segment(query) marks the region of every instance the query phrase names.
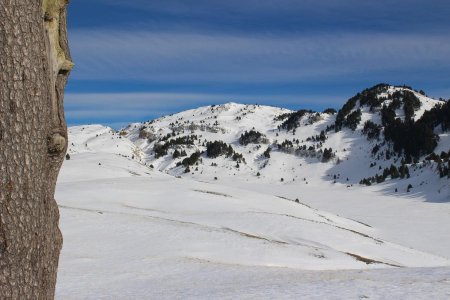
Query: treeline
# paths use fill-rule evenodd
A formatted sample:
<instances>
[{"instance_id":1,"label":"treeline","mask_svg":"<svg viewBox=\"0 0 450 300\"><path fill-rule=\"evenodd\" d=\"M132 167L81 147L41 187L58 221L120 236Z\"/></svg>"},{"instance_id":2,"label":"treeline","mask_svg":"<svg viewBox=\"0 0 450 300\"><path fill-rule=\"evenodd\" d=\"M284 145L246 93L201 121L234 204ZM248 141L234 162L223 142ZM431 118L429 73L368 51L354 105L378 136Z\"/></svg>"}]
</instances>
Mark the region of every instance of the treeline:
<instances>
[{"instance_id":1,"label":"treeline","mask_svg":"<svg viewBox=\"0 0 450 300\"><path fill-rule=\"evenodd\" d=\"M412 91L408 90L395 91L394 93L381 97L380 94L386 93L389 88L389 84L379 84L356 95L348 100L337 114L334 128L337 133L345 127L355 130L361 120L361 112L360 108L356 109L359 100L360 107L364 106L368 106L372 111L376 109L380 110L382 126L376 124L371 121L367 121L364 125L363 134L367 135L368 139L378 139L383 132L385 140L392 143L394 152L405 157L407 163L417 161L419 157L433 152L438 143L439 137L434 133L434 129L439 126L443 132L450 129L450 106L448 102L438 105L430 110L425 112L421 118L416 121L414 117L416 112L421 106L421 101ZM396 111L402 108L405 116L403 120L397 116ZM389 105L383 104L386 100L390 100ZM402 88L411 89L411 87L403 86ZM422 90L421 94L425 94ZM331 130L330 126L327 130Z\"/></svg>"},{"instance_id":2,"label":"treeline","mask_svg":"<svg viewBox=\"0 0 450 300\"><path fill-rule=\"evenodd\" d=\"M193 166L193 165L197 164L197 163L201 156L201 152L197 151L193 153L188 157L177 163L177 166L184 165L182 166L186 167L186 173L190 171L189 168L189 166Z\"/></svg>"},{"instance_id":3,"label":"treeline","mask_svg":"<svg viewBox=\"0 0 450 300\"><path fill-rule=\"evenodd\" d=\"M396 166L392 165L388 168L384 169L382 174L377 174L374 176L367 178L361 179L360 184L369 186L376 183L380 183L384 182L389 176L391 179L395 179L399 178L402 179L406 178L410 178L410 175L408 166L404 164L401 165L401 166L397 168Z\"/></svg>"},{"instance_id":4,"label":"treeline","mask_svg":"<svg viewBox=\"0 0 450 300\"><path fill-rule=\"evenodd\" d=\"M386 140L392 142L394 151L399 155L404 154L404 155L408 164L414 160L418 160L420 156L433 152L437 145L439 137L433 132L433 128L427 124L419 120L418 122L410 121L403 122L398 118L393 121L393 122L386 125L384 131L384 133Z\"/></svg>"},{"instance_id":5,"label":"treeline","mask_svg":"<svg viewBox=\"0 0 450 300\"><path fill-rule=\"evenodd\" d=\"M245 164L245 159L242 154L235 151L232 147L232 146L227 144L222 141L216 141L212 142L208 142L206 145L207 148L206 153L208 158L217 158L217 157L225 155L227 158L230 157L235 161L239 163L244 162Z\"/></svg>"},{"instance_id":6,"label":"treeline","mask_svg":"<svg viewBox=\"0 0 450 300\"><path fill-rule=\"evenodd\" d=\"M283 118L287 118L280 126L280 128L287 130L287 131L294 130L300 126L300 122L303 116L304 116L309 113L315 113L311 110L307 110L303 109L296 112L284 115L283 116L282 114Z\"/></svg>"},{"instance_id":7,"label":"treeline","mask_svg":"<svg viewBox=\"0 0 450 300\"><path fill-rule=\"evenodd\" d=\"M429 126L433 128L440 126L442 131L445 132L450 130L450 100L444 103L435 107L430 110L425 112L421 119L421 120Z\"/></svg>"},{"instance_id":8,"label":"treeline","mask_svg":"<svg viewBox=\"0 0 450 300\"><path fill-rule=\"evenodd\" d=\"M425 112L423 116L417 121L414 120L414 112L419 109L421 104L419 99L410 91L403 91L401 92L395 92L392 96L393 100L389 106L384 105L381 111L381 118L384 129L384 135L386 140L392 142L394 150L397 154L405 156L407 163L411 163L414 159L417 161L419 157L433 152L438 143L439 137L434 133L434 129L438 123L435 115L441 113L441 107L432 108L433 113L430 111ZM403 108L405 113L405 117L403 121L396 116L395 110L400 108L398 103L403 103Z\"/></svg>"},{"instance_id":9,"label":"treeline","mask_svg":"<svg viewBox=\"0 0 450 300\"><path fill-rule=\"evenodd\" d=\"M396 117L395 110L399 109L403 103L405 115L405 119L409 120L413 119L414 113L420 106L420 101L413 92L407 90L397 91L384 97L380 97L380 94L387 93L390 85L382 83L365 90L351 98L346 102L342 108L338 111L334 128L336 132L340 131L343 127L347 127L353 130L355 130L360 121L360 111L353 111L358 103L360 107L367 106L372 111L379 109L383 106L383 109L387 115L385 117ZM392 100L389 106L382 105L387 100Z\"/></svg>"},{"instance_id":10,"label":"treeline","mask_svg":"<svg viewBox=\"0 0 450 300\"><path fill-rule=\"evenodd\" d=\"M248 132L246 131L240 136L239 141L240 144L245 146L249 144L257 144L265 142L267 142L267 140L263 134L257 131L253 130L252 130Z\"/></svg>"},{"instance_id":11,"label":"treeline","mask_svg":"<svg viewBox=\"0 0 450 300\"><path fill-rule=\"evenodd\" d=\"M338 112L337 114L335 123L334 128L336 132L339 132L343 128L345 120L346 120L346 116L351 113L351 112L356 106L357 102L359 98L359 94L349 99Z\"/></svg>"},{"instance_id":12,"label":"treeline","mask_svg":"<svg viewBox=\"0 0 450 300\"><path fill-rule=\"evenodd\" d=\"M184 146L194 145L194 142L198 139L197 135L192 135L188 136L178 137L177 138L168 140L173 135L169 134L167 135L160 140L165 142L163 143L156 143L153 148L155 154L155 158L157 159L164 156L168 154L168 150L172 147L179 145L186 145Z\"/></svg>"},{"instance_id":13,"label":"treeline","mask_svg":"<svg viewBox=\"0 0 450 300\"><path fill-rule=\"evenodd\" d=\"M374 123L371 121L369 120L365 122L363 130L363 134L367 135L367 137L369 140L374 139L378 139L380 135L382 128L382 126Z\"/></svg>"},{"instance_id":14,"label":"treeline","mask_svg":"<svg viewBox=\"0 0 450 300\"><path fill-rule=\"evenodd\" d=\"M291 141L286 139L281 144L277 144L278 150L285 153L292 154L303 157L315 157L319 159L323 162L328 162L336 156L332 148L326 148L322 150L322 142L319 141L327 139L324 134L320 136L316 136L318 144L309 146L305 145L299 145L299 139ZM293 144L297 144L297 148L295 145ZM320 137L323 136L323 138ZM270 156L265 157L271 157Z\"/></svg>"},{"instance_id":15,"label":"treeline","mask_svg":"<svg viewBox=\"0 0 450 300\"><path fill-rule=\"evenodd\" d=\"M216 158L222 156L230 157L230 158L238 163L245 163L245 159L241 153L235 152L231 145L229 145L222 141L216 141L212 142L206 142L206 156L209 158ZM189 166L193 166L193 165L197 164L200 159L202 154L200 151L196 151L188 157L177 163L177 166L182 166L186 167L186 172L189 172Z\"/></svg>"},{"instance_id":16,"label":"treeline","mask_svg":"<svg viewBox=\"0 0 450 300\"><path fill-rule=\"evenodd\" d=\"M450 178L450 150L447 152L442 151L440 155L439 155L435 153L430 154L426 159L426 160L431 161L433 161L437 163L437 169L441 178L445 177Z\"/></svg>"},{"instance_id":17,"label":"treeline","mask_svg":"<svg viewBox=\"0 0 450 300\"><path fill-rule=\"evenodd\" d=\"M354 131L361 120L361 110L352 113L352 111L356 106L359 100L360 107L365 106L369 106L372 112L376 108L381 106L384 101L388 99L380 97L379 98L379 94L388 92L389 85L384 83L373 86L357 94L348 100L338 112L337 115L334 128L337 133L344 127L348 127Z\"/></svg>"}]
</instances>

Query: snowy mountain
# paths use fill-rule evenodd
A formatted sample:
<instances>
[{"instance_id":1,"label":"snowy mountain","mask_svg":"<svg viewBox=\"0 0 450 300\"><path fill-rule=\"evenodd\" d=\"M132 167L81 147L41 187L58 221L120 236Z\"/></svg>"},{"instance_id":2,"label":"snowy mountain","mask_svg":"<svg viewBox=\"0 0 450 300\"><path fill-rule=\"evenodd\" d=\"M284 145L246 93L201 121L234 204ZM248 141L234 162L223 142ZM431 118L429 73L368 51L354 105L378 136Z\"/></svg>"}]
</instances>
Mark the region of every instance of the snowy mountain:
<instances>
[{"instance_id":1,"label":"snowy mountain","mask_svg":"<svg viewBox=\"0 0 450 300\"><path fill-rule=\"evenodd\" d=\"M360 184L370 185L388 182L392 192L403 193L427 193L434 199L445 200L449 193L448 169L449 165L450 139L443 122L432 125L434 132L425 130L424 137L418 133L424 131L419 125L423 116L428 117L433 109L447 104L440 100L435 100L409 88L378 85L351 98L338 112L330 109L323 113L301 110L296 112L280 108L256 105L245 105L233 103L197 108L148 122L132 124L117 133L108 128L93 126L76 127L69 130L74 139L68 153L78 153L93 149L125 155L165 173L205 181L230 181L238 179L242 181L300 185L307 184L319 185L326 181L353 187ZM430 153L437 153L431 160Z\"/></svg>"},{"instance_id":2,"label":"snowy mountain","mask_svg":"<svg viewBox=\"0 0 450 300\"><path fill-rule=\"evenodd\" d=\"M56 198L59 204L64 242L58 278L57 299L95 299L102 298L149 299L287 298L330 299L392 298L407 299L446 299L450 294L450 240L445 238L449 231L450 191L448 175L444 174L450 148L447 103L427 97L409 88L380 85L353 96L339 111L329 109L324 112L294 111L273 107L232 103L198 108L147 122L132 124L119 131L99 125L69 127L69 151L58 181ZM403 138L416 128L419 147Z\"/></svg>"}]
</instances>

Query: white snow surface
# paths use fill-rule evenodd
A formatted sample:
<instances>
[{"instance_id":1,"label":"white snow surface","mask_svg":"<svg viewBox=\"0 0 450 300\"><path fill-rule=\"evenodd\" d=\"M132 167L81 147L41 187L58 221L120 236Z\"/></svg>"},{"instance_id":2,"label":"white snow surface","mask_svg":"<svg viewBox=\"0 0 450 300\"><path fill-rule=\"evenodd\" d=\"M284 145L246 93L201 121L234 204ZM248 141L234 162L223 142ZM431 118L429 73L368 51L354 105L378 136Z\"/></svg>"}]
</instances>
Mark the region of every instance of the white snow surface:
<instances>
[{"instance_id":1,"label":"white snow surface","mask_svg":"<svg viewBox=\"0 0 450 300\"><path fill-rule=\"evenodd\" d=\"M58 181L56 198L60 207L64 244L61 256L57 288L57 299L365 299L448 299L450 295L450 207L448 182L436 176L433 166L418 168L407 181L393 180L371 187L363 187L353 183L368 174L368 165L373 160L367 150L372 147L361 134L344 131L329 135L325 145L334 149L342 162L321 163L317 158L304 157L273 151L267 161L260 155L267 147L242 146L235 142L244 130L255 128L265 134L269 140L291 138L292 133L279 132L274 117L290 111L272 107L242 105L231 103L220 106L200 108L160 119L151 124L153 133L165 135L172 131L168 128L174 121L204 124L218 122L217 132L199 128L192 130L204 140L222 140L233 145L236 151L244 154L247 163L236 169L235 162L223 157L214 160L203 157L197 171L185 174L171 157L155 159L152 153L153 143L138 138L140 124L131 124L121 135L104 126L94 125L69 128L69 160L65 161ZM321 114L320 120L310 125L307 119L296 131L296 138L302 139L317 134L333 121L333 115ZM442 134L438 148L447 152L450 144L447 135ZM203 147L200 143L185 149L190 153ZM417 190L407 194L406 185L411 183ZM334 184L334 174L340 174ZM388 165L392 162L378 162Z\"/></svg>"}]
</instances>

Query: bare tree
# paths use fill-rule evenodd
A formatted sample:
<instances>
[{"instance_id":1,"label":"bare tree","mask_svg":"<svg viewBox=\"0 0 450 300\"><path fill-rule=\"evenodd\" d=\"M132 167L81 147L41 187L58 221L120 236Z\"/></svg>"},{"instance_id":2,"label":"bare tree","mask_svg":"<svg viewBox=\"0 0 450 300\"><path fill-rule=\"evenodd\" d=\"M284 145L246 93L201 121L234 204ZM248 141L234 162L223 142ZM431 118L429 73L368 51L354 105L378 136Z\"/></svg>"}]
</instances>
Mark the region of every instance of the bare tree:
<instances>
[{"instance_id":1,"label":"bare tree","mask_svg":"<svg viewBox=\"0 0 450 300\"><path fill-rule=\"evenodd\" d=\"M0 299L54 299L57 268L62 241L62 237L58 227L59 213L54 197L56 181L67 147L67 131L63 109L63 97L65 85L70 71L73 66L68 49L66 30L66 7L69 0L0 0Z\"/></svg>"}]
</instances>

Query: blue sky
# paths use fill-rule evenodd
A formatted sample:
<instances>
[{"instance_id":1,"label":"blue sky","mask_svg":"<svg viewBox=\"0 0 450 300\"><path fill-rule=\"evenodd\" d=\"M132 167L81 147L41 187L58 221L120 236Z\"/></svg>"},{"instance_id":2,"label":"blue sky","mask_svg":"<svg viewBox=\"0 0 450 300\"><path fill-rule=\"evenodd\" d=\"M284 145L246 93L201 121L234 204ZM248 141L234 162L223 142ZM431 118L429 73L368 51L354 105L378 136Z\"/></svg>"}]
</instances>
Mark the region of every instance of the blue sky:
<instances>
[{"instance_id":1,"label":"blue sky","mask_svg":"<svg viewBox=\"0 0 450 300\"><path fill-rule=\"evenodd\" d=\"M69 36L72 55L76 66L72 73L66 91L66 115L69 125L99 123L119 127L129 122L146 120L198 106L230 102L266 104L294 109L306 108L320 110L329 107L339 108L348 98L363 89L382 82L398 85L405 84L424 90L432 97L450 98L450 0L383 0L377 1L355 0L177 0L71 0L69 8Z\"/></svg>"}]
</instances>

